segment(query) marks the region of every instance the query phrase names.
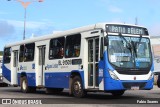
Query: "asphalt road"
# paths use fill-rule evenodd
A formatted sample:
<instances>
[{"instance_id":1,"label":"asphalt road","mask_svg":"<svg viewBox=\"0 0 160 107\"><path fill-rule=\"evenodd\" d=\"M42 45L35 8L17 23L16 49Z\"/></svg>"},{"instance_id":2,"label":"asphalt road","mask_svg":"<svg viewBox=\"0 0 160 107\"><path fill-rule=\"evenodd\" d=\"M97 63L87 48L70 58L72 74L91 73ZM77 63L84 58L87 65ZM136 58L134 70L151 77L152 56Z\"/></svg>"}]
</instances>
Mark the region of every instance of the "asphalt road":
<instances>
[{"instance_id":1,"label":"asphalt road","mask_svg":"<svg viewBox=\"0 0 160 107\"><path fill-rule=\"evenodd\" d=\"M43 100L40 102L43 103L41 106L50 107L50 106L54 106L59 107L66 106L70 107L73 106L75 107L75 105L81 107L81 106L85 107L89 107L93 106L98 107L103 107L107 106L112 107L125 107L140 106L149 107L153 104L148 104L148 102L153 103L154 103L154 106L160 106L160 89L155 86L154 87L152 90L130 90L126 91L124 95L120 97L115 98L109 93L88 93L88 95L84 98L75 98L69 95L69 93L65 89L62 93L56 94L46 94L44 89L38 89L36 93L23 93L20 91L20 87L0 87L0 98L6 99L7 98L12 98L12 100L15 99L15 101L17 101L20 99L18 98L22 98L22 100L32 100L34 97L34 102L37 98L37 101ZM0 106L7 107L11 105L9 105L0 105ZM20 107L23 105L13 105L12 106ZM30 105L36 107L41 107L38 105ZM28 105L24 105L22 106L28 107ZM158 100L159 104L156 104ZM137 104L138 101L141 104ZM46 105L44 105L45 104L44 103L49 103ZM147 102L147 104L144 103ZM157 98L159 99L154 99ZM18 99L16 99L17 97Z\"/></svg>"}]
</instances>

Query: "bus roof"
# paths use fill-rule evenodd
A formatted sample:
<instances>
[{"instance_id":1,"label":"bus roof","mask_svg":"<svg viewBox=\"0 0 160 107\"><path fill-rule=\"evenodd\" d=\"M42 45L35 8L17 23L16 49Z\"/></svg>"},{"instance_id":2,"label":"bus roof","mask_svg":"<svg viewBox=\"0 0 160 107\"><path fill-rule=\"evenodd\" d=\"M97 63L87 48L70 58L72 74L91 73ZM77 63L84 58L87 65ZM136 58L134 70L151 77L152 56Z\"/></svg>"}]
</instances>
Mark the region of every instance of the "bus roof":
<instances>
[{"instance_id":1,"label":"bus roof","mask_svg":"<svg viewBox=\"0 0 160 107\"><path fill-rule=\"evenodd\" d=\"M90 25L77 28L76 28L69 30L64 31L55 33L54 34L50 34L37 37L36 37L29 39L24 40L13 43L12 43L5 45L5 47L9 47L19 45L28 43L32 43L38 41L50 39L54 37L58 37L70 35L83 32L91 30L101 29L105 30L106 29L105 26L106 24L121 25L126 25L130 26L141 27L145 28L146 27L135 25L130 24L118 23L99 23L91 25Z\"/></svg>"}]
</instances>

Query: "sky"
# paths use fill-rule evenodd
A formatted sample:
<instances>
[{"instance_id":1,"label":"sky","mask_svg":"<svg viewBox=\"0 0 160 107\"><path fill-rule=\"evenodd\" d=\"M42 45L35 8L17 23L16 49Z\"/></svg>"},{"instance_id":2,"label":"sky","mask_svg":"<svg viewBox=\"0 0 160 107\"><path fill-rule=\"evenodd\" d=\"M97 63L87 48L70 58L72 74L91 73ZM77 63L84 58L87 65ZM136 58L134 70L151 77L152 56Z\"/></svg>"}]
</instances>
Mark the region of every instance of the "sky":
<instances>
[{"instance_id":1,"label":"sky","mask_svg":"<svg viewBox=\"0 0 160 107\"><path fill-rule=\"evenodd\" d=\"M36 37L45 35L60 31L68 30L70 29L97 23L106 22L120 23L135 24L135 19L138 18L138 25L147 27L151 36L160 36L160 0L45 0L42 2L38 2L38 0L21 0L24 2L31 2L26 10L26 39L33 37ZM9 0L0 0L0 51L2 51L5 45L5 44L12 43L17 41L21 41L23 39L24 21L24 9L20 2L13 0L7 1Z\"/></svg>"}]
</instances>

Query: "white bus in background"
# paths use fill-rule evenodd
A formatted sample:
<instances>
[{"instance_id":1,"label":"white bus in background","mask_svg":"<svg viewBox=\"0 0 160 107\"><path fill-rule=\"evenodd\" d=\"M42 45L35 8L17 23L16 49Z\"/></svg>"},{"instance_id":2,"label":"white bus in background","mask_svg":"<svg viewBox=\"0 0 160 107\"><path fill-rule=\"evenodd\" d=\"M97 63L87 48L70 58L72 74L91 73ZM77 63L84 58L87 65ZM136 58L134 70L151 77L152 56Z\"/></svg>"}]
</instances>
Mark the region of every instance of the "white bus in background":
<instances>
[{"instance_id":1,"label":"white bus in background","mask_svg":"<svg viewBox=\"0 0 160 107\"><path fill-rule=\"evenodd\" d=\"M154 63L154 73L155 75L159 75L158 78L155 79L159 88L160 88L160 36L151 36L151 42L153 53L153 55L154 59L153 57L154 61L153 59Z\"/></svg>"},{"instance_id":2,"label":"white bus in background","mask_svg":"<svg viewBox=\"0 0 160 107\"><path fill-rule=\"evenodd\" d=\"M149 90L153 88L153 64L151 48L150 42L150 38L147 28L135 25L102 23L92 25L61 32L44 36L21 41L16 43L8 44L4 48L3 75L9 84L17 86L21 86L22 92L35 92L37 88L46 88L47 92L53 91L54 92L61 92L64 88L69 89L69 93L74 95L76 97L83 97L88 92L108 92L115 96L121 96L127 90L135 89L144 90Z\"/></svg>"}]
</instances>

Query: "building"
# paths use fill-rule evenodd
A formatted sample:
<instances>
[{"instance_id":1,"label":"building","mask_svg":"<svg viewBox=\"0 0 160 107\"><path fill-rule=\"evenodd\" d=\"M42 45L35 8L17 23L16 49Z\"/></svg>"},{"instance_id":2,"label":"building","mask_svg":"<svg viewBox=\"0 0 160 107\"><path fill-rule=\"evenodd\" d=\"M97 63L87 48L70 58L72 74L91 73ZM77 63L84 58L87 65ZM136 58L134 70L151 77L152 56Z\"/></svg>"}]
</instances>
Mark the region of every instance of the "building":
<instances>
[{"instance_id":1,"label":"building","mask_svg":"<svg viewBox=\"0 0 160 107\"><path fill-rule=\"evenodd\" d=\"M151 36L151 41L153 54L154 62L154 72L160 72L160 36Z\"/></svg>"}]
</instances>

